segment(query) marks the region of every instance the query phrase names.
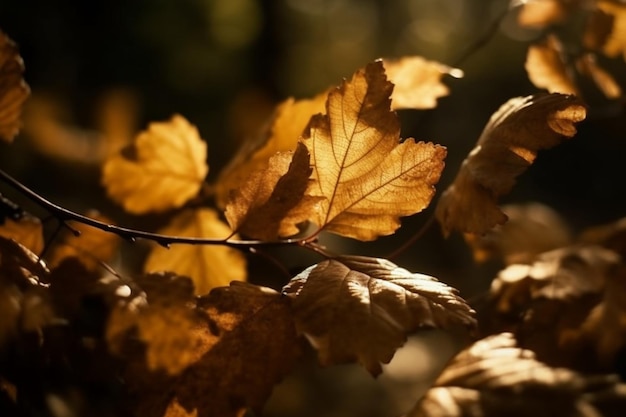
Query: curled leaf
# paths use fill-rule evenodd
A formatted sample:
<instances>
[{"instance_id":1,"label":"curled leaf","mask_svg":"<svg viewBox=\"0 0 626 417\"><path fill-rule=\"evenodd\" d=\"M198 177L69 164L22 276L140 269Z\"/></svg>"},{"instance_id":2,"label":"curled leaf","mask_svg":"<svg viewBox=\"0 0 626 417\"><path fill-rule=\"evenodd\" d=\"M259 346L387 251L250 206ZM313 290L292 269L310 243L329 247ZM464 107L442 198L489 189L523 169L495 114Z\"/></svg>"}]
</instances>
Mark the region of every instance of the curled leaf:
<instances>
[{"instance_id":1,"label":"curled leaf","mask_svg":"<svg viewBox=\"0 0 626 417\"><path fill-rule=\"evenodd\" d=\"M308 268L290 281L283 289L283 293L291 298L298 331L304 334L318 351L320 362L325 365L356 361L363 365L371 374L376 375L382 371L381 363L388 363L396 351L406 340L407 335L422 327L449 328L460 325L474 326L473 310L457 295L456 290L426 275L412 273L384 259L350 256L345 256L324 261Z\"/></svg>"},{"instance_id":2,"label":"curled leaf","mask_svg":"<svg viewBox=\"0 0 626 417\"><path fill-rule=\"evenodd\" d=\"M440 81L444 74L459 78L463 75L461 70L449 67L435 61L427 60L419 56L408 56L398 59L384 59L383 62L386 74L395 87L391 96L392 101L391 108L395 110L402 109L428 109L436 107L438 98L450 94L447 86Z\"/></svg>"},{"instance_id":3,"label":"curled leaf","mask_svg":"<svg viewBox=\"0 0 626 417\"><path fill-rule=\"evenodd\" d=\"M239 152L221 172L215 186L217 202L220 207L225 207L231 197L231 192L240 188L251 173L267 169L268 160L278 152L285 152L294 151L298 142L310 119L315 114L323 112L327 94L324 92L310 99L296 100L292 98L285 100L276 107L274 114L267 128L261 132L260 137L255 141L249 142L240 148Z\"/></svg>"},{"instance_id":4,"label":"curled leaf","mask_svg":"<svg viewBox=\"0 0 626 417\"><path fill-rule=\"evenodd\" d=\"M30 89L23 79L24 64L19 54L17 45L5 34L0 31L0 140L7 142L11 142L18 133L21 126L20 118L23 104L30 93Z\"/></svg>"},{"instance_id":5,"label":"curled leaf","mask_svg":"<svg viewBox=\"0 0 626 417\"><path fill-rule=\"evenodd\" d=\"M563 46L556 36L552 35L547 37L544 41L530 46L528 50L525 66L529 79L536 87L545 89L552 93L575 94L579 94L571 68L566 65L564 58Z\"/></svg>"},{"instance_id":6,"label":"curled leaf","mask_svg":"<svg viewBox=\"0 0 626 417\"><path fill-rule=\"evenodd\" d=\"M511 333L502 333L478 341L455 357L424 396L406 417L467 417L532 416L545 417L553 416L588 417L599 416L608 406L614 411L622 409L626 403L626 391L615 375L586 376L564 368L553 368L537 360L531 351L519 348Z\"/></svg>"},{"instance_id":7,"label":"curled leaf","mask_svg":"<svg viewBox=\"0 0 626 417\"><path fill-rule=\"evenodd\" d=\"M102 182L111 198L124 206L127 211L134 214L163 211L180 207L198 193L208 172L206 143L201 139L196 128L180 115L176 115L166 122L154 122L144 131L139 134L132 145L110 156L104 164Z\"/></svg>"},{"instance_id":8,"label":"curled leaf","mask_svg":"<svg viewBox=\"0 0 626 417\"><path fill-rule=\"evenodd\" d=\"M279 153L270 158L268 168L253 173L239 190L235 191L226 208L225 215L231 227L235 231L254 238L265 240L274 240L280 237L290 236L298 233L298 224L308 219L311 211L315 210L319 199L305 196L305 192L309 184L309 177L312 171L309 164L310 158L305 145L299 144L295 153L289 152Z\"/></svg>"},{"instance_id":9,"label":"curled leaf","mask_svg":"<svg viewBox=\"0 0 626 417\"><path fill-rule=\"evenodd\" d=\"M194 284L197 294L205 294L212 288L225 285L234 280L246 280L246 265L244 256L237 250L223 246L211 245L175 245L168 249L155 244L149 254L144 267L145 272L172 271L190 277ZM224 239L232 235L230 228L219 219L216 211L209 209L197 209L195 210L186 210L177 215L170 224L162 229L160 233L175 236Z\"/></svg>"},{"instance_id":10,"label":"curled leaf","mask_svg":"<svg viewBox=\"0 0 626 417\"><path fill-rule=\"evenodd\" d=\"M390 97L393 86L386 78L382 62L377 61L356 72L351 80L344 82L341 87L330 92L326 106L327 114L313 117L302 139L311 154L313 169L312 180L307 195L324 198L320 203L320 209L313 213L311 219L322 229L345 236L363 240L373 240L379 236L392 234L400 226L399 217L414 214L424 209L430 201L444 165L445 148L431 143L417 142L410 138L400 143L400 127L397 115L390 110Z\"/></svg>"},{"instance_id":11,"label":"curled leaf","mask_svg":"<svg viewBox=\"0 0 626 417\"><path fill-rule=\"evenodd\" d=\"M496 225L505 223L507 218L497 205L498 197L508 193L514 185L517 177L533 163L539 150L552 148L576 133L575 123L582 121L586 115L586 111L580 99L574 96L554 93L550 94L513 98L493 114L478 140L477 144L464 161L452 185L444 192L437 205L436 216L446 236L453 230L458 230L468 233L483 234Z\"/></svg>"}]
</instances>

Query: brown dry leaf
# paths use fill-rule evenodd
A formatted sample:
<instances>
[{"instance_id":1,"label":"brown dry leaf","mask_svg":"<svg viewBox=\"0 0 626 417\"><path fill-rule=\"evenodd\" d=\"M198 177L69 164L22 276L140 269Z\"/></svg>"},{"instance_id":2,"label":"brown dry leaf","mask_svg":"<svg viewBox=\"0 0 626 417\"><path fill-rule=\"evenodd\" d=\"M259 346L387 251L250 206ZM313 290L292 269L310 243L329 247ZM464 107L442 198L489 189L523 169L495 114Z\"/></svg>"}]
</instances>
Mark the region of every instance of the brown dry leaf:
<instances>
[{"instance_id":1,"label":"brown dry leaf","mask_svg":"<svg viewBox=\"0 0 626 417\"><path fill-rule=\"evenodd\" d=\"M426 275L412 273L384 259L352 256L344 256L328 260L308 268L290 281L282 290L291 299L298 331L304 334L317 350L321 365L327 365L357 361L365 367L371 374L376 375L382 371L381 363L388 363L398 348L406 341L407 335L423 327L448 328L456 326L474 326L473 310L457 294L456 290Z\"/></svg>"},{"instance_id":2,"label":"brown dry leaf","mask_svg":"<svg viewBox=\"0 0 626 417\"><path fill-rule=\"evenodd\" d=\"M626 5L611 1L599 0L597 4L598 9L613 17L612 31L604 43L602 50L608 57L616 57L620 55L626 60Z\"/></svg>"},{"instance_id":3,"label":"brown dry leaf","mask_svg":"<svg viewBox=\"0 0 626 417\"><path fill-rule=\"evenodd\" d=\"M300 353L300 343L295 330L288 299L273 290L240 282L233 282L230 286L217 288L198 300L195 310L204 322L204 339L203 352L197 361L175 378L164 382L139 373L128 375L131 384L141 395L136 415L147 417L176 416L219 417L230 417L241 416L246 409L250 408L258 413L269 396L273 386L291 369Z\"/></svg>"},{"instance_id":4,"label":"brown dry leaf","mask_svg":"<svg viewBox=\"0 0 626 417\"><path fill-rule=\"evenodd\" d=\"M539 203L527 203L529 204L508 205L502 206L503 213L508 217L508 221L504 225L495 227L483 235L465 234L466 240L472 248L475 261L483 262L493 257L502 258L506 264L521 263L530 263L538 254L565 246L570 243L571 239L569 228L559 214L547 206Z\"/></svg>"},{"instance_id":5,"label":"brown dry leaf","mask_svg":"<svg viewBox=\"0 0 626 417\"><path fill-rule=\"evenodd\" d=\"M313 168L312 183L306 195L325 198L311 219L319 228L348 237L366 241L375 239L379 236L392 234L400 225L399 217L411 215L423 210L430 202L444 165L445 148L431 143L417 142L410 138L400 143L400 127L397 115L390 110L390 97L393 86L386 78L382 61L377 61L356 72L351 80L344 82L341 87L330 92L326 106L327 114L314 116L302 139L311 154Z\"/></svg>"},{"instance_id":6,"label":"brown dry leaf","mask_svg":"<svg viewBox=\"0 0 626 417\"><path fill-rule=\"evenodd\" d=\"M137 136L133 145L109 157L103 167L102 182L111 198L125 208L129 213L138 214L163 211L180 207L196 195L200 190L208 173L207 156L207 145L200 137L196 128L180 115L176 115L166 122L152 122L148 128Z\"/></svg>"},{"instance_id":7,"label":"brown dry leaf","mask_svg":"<svg viewBox=\"0 0 626 417\"><path fill-rule=\"evenodd\" d=\"M598 294L603 291L607 278L620 261L619 256L612 251L596 246L571 246L547 252L540 255L530 264L513 264L501 271L492 283L490 295L498 300L497 311L505 313L526 308L530 299L538 298L559 299L572 299L587 294Z\"/></svg>"},{"instance_id":8,"label":"brown dry leaf","mask_svg":"<svg viewBox=\"0 0 626 417\"><path fill-rule=\"evenodd\" d=\"M566 65L563 54L563 46L556 36L550 34L544 41L530 46L528 50L525 66L529 79L536 87L545 89L552 93L556 92L567 94L579 94L578 89L575 84L574 75L571 68Z\"/></svg>"},{"instance_id":9,"label":"brown dry leaf","mask_svg":"<svg viewBox=\"0 0 626 417\"><path fill-rule=\"evenodd\" d=\"M522 8L518 15L518 22L521 26L530 27L543 27L564 21L574 9L580 6L580 0L534 0L530 1L517 2L522 4Z\"/></svg>"},{"instance_id":10,"label":"brown dry leaf","mask_svg":"<svg viewBox=\"0 0 626 417\"><path fill-rule=\"evenodd\" d=\"M606 97L610 99L618 99L622 96L621 88L613 76L602 68L597 63L595 55L588 53L581 56L576 63L577 68L580 73L592 79L595 84Z\"/></svg>"},{"instance_id":11,"label":"brown dry leaf","mask_svg":"<svg viewBox=\"0 0 626 417\"><path fill-rule=\"evenodd\" d=\"M437 99L449 94L449 88L441 82L441 78L446 74L460 79L464 74L461 70L449 67L438 62L427 60L419 56L408 56L398 59L384 59L383 64L388 78L394 85L391 107L393 110L404 109L428 109L437 107Z\"/></svg>"},{"instance_id":12,"label":"brown dry leaf","mask_svg":"<svg viewBox=\"0 0 626 417\"><path fill-rule=\"evenodd\" d=\"M43 251L44 243L43 230L41 222L38 218L28 215L23 215L20 219L16 220L8 219L10 218L5 219L4 224L0 225L0 236L10 239L12 239L19 243L35 254L39 254Z\"/></svg>"},{"instance_id":13,"label":"brown dry leaf","mask_svg":"<svg viewBox=\"0 0 626 417\"><path fill-rule=\"evenodd\" d=\"M74 221L69 221L68 224L74 231L78 231L80 235L76 236L69 230L65 229L54 242L46 258L49 265L53 268L57 266L65 259L70 257L74 257L78 259L90 270L95 270L103 264L111 261L116 253L120 243L120 239L117 235ZM86 214L91 218L108 224L112 224L111 220L95 211L91 211Z\"/></svg>"},{"instance_id":14,"label":"brown dry leaf","mask_svg":"<svg viewBox=\"0 0 626 417\"><path fill-rule=\"evenodd\" d=\"M106 339L111 351L118 354L122 353L130 330L135 328L138 337L146 346L145 354L148 369L152 371L161 369L172 375L177 375L199 359L208 350L207 341L211 332L204 326L200 317L194 310L195 304L193 284L189 278L178 276L172 273L162 274L150 274L138 278L134 281L143 290L133 297L128 297L116 305L108 318L106 330Z\"/></svg>"},{"instance_id":15,"label":"brown dry leaf","mask_svg":"<svg viewBox=\"0 0 626 417\"><path fill-rule=\"evenodd\" d=\"M13 138L17 135L21 127L21 123L20 119L22 111L22 107L30 92L29 87L22 78L24 69L23 61L19 54L18 47L7 35L0 31L0 140L7 142L12 142Z\"/></svg>"},{"instance_id":16,"label":"brown dry leaf","mask_svg":"<svg viewBox=\"0 0 626 417\"><path fill-rule=\"evenodd\" d=\"M244 145L228 165L221 171L215 187L216 197L219 207L224 208L230 199L232 191L240 188L251 173L266 169L269 159L278 152L294 151L299 139L313 115L324 111L324 106L328 92L327 91L310 99L296 100L292 98L286 100L277 106L272 119L267 129L263 131L259 140Z\"/></svg>"},{"instance_id":17,"label":"brown dry leaf","mask_svg":"<svg viewBox=\"0 0 626 417\"><path fill-rule=\"evenodd\" d=\"M144 268L146 272L169 271L190 277L194 283L197 294L205 294L212 288L225 285L234 280L242 281L246 279L246 266L245 259L241 252L228 247L212 245L195 245L179 244L173 246L169 249L155 245L148 256ZM177 215L168 226L159 231L160 233L174 236L225 239L232 235L230 228L218 218L217 212L211 209L204 209L186 210Z\"/></svg>"},{"instance_id":18,"label":"brown dry leaf","mask_svg":"<svg viewBox=\"0 0 626 417\"><path fill-rule=\"evenodd\" d=\"M295 152L287 152L279 153L270 158L268 168L252 173L242 187L234 193L226 207L225 215L232 229L249 237L268 241L283 237L294 235L299 232L297 225L309 218L310 212L316 209L318 200L304 195L309 183L309 177L311 173L309 153L303 144L299 144Z\"/></svg>"},{"instance_id":19,"label":"brown dry leaf","mask_svg":"<svg viewBox=\"0 0 626 417\"><path fill-rule=\"evenodd\" d=\"M507 218L497 205L497 198L508 193L515 183L516 178L532 164L539 150L552 148L576 133L575 123L582 121L586 115L586 110L580 99L575 96L554 93L512 98L493 114L478 140L477 145L470 153L463 163L452 185L444 192L437 205L436 216L446 236L454 229L467 233L483 234L496 225L505 223Z\"/></svg>"},{"instance_id":20,"label":"brown dry leaf","mask_svg":"<svg viewBox=\"0 0 626 417\"><path fill-rule=\"evenodd\" d=\"M614 375L586 376L565 368L553 368L537 360L532 351L519 348L512 334L503 333L480 340L457 355L441 374L435 383L409 413L406 417L498 417L502 416L519 417L532 415L538 417L598 417L607 409L606 404L614 411L626 406L626 386Z\"/></svg>"}]
</instances>

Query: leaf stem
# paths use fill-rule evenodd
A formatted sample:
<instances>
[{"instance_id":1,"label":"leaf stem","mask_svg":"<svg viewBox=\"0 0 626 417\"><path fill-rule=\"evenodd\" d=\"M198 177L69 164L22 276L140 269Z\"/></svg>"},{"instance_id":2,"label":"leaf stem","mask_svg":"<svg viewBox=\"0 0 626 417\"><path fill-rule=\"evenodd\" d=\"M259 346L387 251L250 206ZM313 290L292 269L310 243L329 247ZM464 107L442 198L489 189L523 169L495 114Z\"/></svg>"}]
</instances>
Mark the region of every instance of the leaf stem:
<instances>
[{"instance_id":1,"label":"leaf stem","mask_svg":"<svg viewBox=\"0 0 626 417\"><path fill-rule=\"evenodd\" d=\"M143 239L153 241L166 247L172 244L211 245L219 245L242 249L248 249L253 247L291 245L299 244L301 240L295 239L288 239L276 241L242 240L189 237L173 236L149 232L123 227L117 226L99 221L72 211L51 202L27 187L0 168L0 180L11 187L56 218L59 222L63 224L68 221L72 220L106 232L115 234L127 240L134 241L137 239Z\"/></svg>"},{"instance_id":2,"label":"leaf stem","mask_svg":"<svg viewBox=\"0 0 626 417\"><path fill-rule=\"evenodd\" d=\"M405 242L398 248L394 250L394 251L387 255L386 259L392 260L396 258L423 236L425 232L429 229L432 224L434 223L435 217L434 213L432 213L427 220L418 231L414 234Z\"/></svg>"}]
</instances>

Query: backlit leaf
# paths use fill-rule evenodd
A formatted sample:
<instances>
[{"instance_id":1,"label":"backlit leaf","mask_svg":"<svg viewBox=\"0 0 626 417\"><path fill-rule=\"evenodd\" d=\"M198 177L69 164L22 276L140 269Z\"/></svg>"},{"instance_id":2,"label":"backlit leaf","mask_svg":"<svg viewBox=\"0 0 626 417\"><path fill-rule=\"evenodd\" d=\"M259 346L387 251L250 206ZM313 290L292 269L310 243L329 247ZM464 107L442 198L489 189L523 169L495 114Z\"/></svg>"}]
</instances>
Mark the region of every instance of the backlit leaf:
<instances>
[{"instance_id":1,"label":"backlit leaf","mask_svg":"<svg viewBox=\"0 0 626 417\"><path fill-rule=\"evenodd\" d=\"M522 7L518 15L518 21L520 25L528 27L544 27L561 22L566 19L575 8L580 6L581 0L536 0L532 1L521 1Z\"/></svg>"},{"instance_id":2,"label":"backlit leaf","mask_svg":"<svg viewBox=\"0 0 626 417\"><path fill-rule=\"evenodd\" d=\"M120 152L110 156L104 164L102 181L110 197L124 207L128 212L136 214L163 211L173 208L181 207L198 193L208 172L206 144L200 137L196 128L180 115L176 115L166 122L155 122L137 136L134 143Z\"/></svg>"},{"instance_id":3,"label":"backlit leaf","mask_svg":"<svg viewBox=\"0 0 626 417\"><path fill-rule=\"evenodd\" d=\"M407 335L423 327L448 328L461 325L474 326L473 310L458 295L456 290L426 275L412 273L384 259L350 256L327 260L308 268L290 281L283 289L283 293L291 298L298 332L304 333L313 346L317 349L320 362L325 365L357 361L375 376L381 372L381 363L388 363L398 348L406 341Z\"/></svg>"},{"instance_id":4,"label":"backlit leaf","mask_svg":"<svg viewBox=\"0 0 626 417\"><path fill-rule=\"evenodd\" d=\"M511 333L503 333L480 340L457 355L437 379L433 388L429 389L407 417L498 417L502 416L521 417L529 416L546 417L556 416L571 417L596 417L601 415L600 410L604 411L606 404L614 410L618 410L626 405L626 388L615 375L586 376L564 368L553 368L537 360L531 351L519 348Z\"/></svg>"},{"instance_id":5,"label":"backlit leaf","mask_svg":"<svg viewBox=\"0 0 626 417\"><path fill-rule=\"evenodd\" d=\"M0 140L7 142L11 142L18 133L21 126L20 118L22 111L22 107L30 92L29 88L22 78L24 67L22 59L19 54L17 45L5 34L0 31Z\"/></svg>"},{"instance_id":6,"label":"backlit leaf","mask_svg":"<svg viewBox=\"0 0 626 417\"><path fill-rule=\"evenodd\" d=\"M212 288L225 285L234 280L246 280L246 265L244 256L238 251L228 247L213 245L192 245L182 244L174 245L169 249L159 246L155 244L148 257L144 268L146 272L170 271L189 277L193 280L197 294L205 294ZM224 239L232 235L230 228L218 218L217 212L211 209L186 210L176 216L169 225L163 228L160 233L175 236Z\"/></svg>"},{"instance_id":7,"label":"backlit leaf","mask_svg":"<svg viewBox=\"0 0 626 417\"><path fill-rule=\"evenodd\" d=\"M52 267L59 265L63 259L70 257L76 257L90 270L95 270L103 263L107 263L111 261L117 250L120 243L120 239L117 235L74 221L69 221L68 224L73 230L79 232L80 236L75 236L74 233L67 229L63 230L59 237L54 241L49 253L46 258L49 265ZM88 217L105 223L112 224L109 219L94 211L87 213Z\"/></svg>"},{"instance_id":8,"label":"backlit leaf","mask_svg":"<svg viewBox=\"0 0 626 417\"><path fill-rule=\"evenodd\" d=\"M38 218L24 214L19 220L13 220L9 218L6 218L4 224L0 225L0 236L14 240L36 254L40 254L42 252L44 245L44 241L42 224Z\"/></svg>"},{"instance_id":9,"label":"backlit leaf","mask_svg":"<svg viewBox=\"0 0 626 417\"><path fill-rule=\"evenodd\" d=\"M578 90L575 84L571 68L566 65L564 58L563 46L556 36L549 36L543 42L532 45L528 49L525 67L530 80L536 87L545 89L553 93L555 92L567 94L579 94Z\"/></svg>"},{"instance_id":10,"label":"backlit leaf","mask_svg":"<svg viewBox=\"0 0 626 417\"><path fill-rule=\"evenodd\" d=\"M626 59L626 5L611 1L599 0L596 5L599 9L613 17L613 23L611 32L603 46L602 51L608 56L613 57L622 56L622 58Z\"/></svg>"},{"instance_id":11,"label":"backlit leaf","mask_svg":"<svg viewBox=\"0 0 626 417\"><path fill-rule=\"evenodd\" d=\"M444 75L450 75L458 78L462 76L462 70L455 69L434 61L427 60L419 56L409 56L398 59L384 59L383 64L388 78L395 85L391 97L392 101L391 108L395 110L400 109L428 109L436 107L438 98L448 95L449 91L448 87L440 81Z\"/></svg>"},{"instance_id":12,"label":"backlit leaf","mask_svg":"<svg viewBox=\"0 0 626 417\"><path fill-rule=\"evenodd\" d=\"M390 96L394 86L386 79L382 62L377 61L356 72L351 79L329 93L325 115L315 115L303 137L303 142L309 150L313 167L312 182L307 195L325 198L311 219L322 229L345 236L363 240L373 240L379 236L392 234L400 225L399 217L414 214L424 209L430 201L444 165L445 148L431 143L416 142L411 138L400 143L400 127L397 115L390 110Z\"/></svg>"},{"instance_id":13,"label":"backlit leaf","mask_svg":"<svg viewBox=\"0 0 626 417\"><path fill-rule=\"evenodd\" d=\"M324 111L324 106L328 92L324 92L310 99L297 100L290 98L279 104L267 129L262 132L256 142L251 142L243 146L227 167L221 171L215 187L217 202L220 207L225 207L231 196L231 191L239 189L250 174L267 168L268 161L274 154L281 152L294 151L299 139L313 115Z\"/></svg>"},{"instance_id":14,"label":"backlit leaf","mask_svg":"<svg viewBox=\"0 0 626 417\"><path fill-rule=\"evenodd\" d=\"M455 230L470 233L483 234L496 225L505 223L507 218L497 205L498 197L508 193L514 185L517 177L533 163L539 150L552 148L576 133L575 123L582 121L586 115L586 111L580 99L574 96L555 93L512 98L493 114L483 131L475 147L464 161L452 185L444 192L437 205L436 216L446 235Z\"/></svg>"},{"instance_id":15,"label":"backlit leaf","mask_svg":"<svg viewBox=\"0 0 626 417\"><path fill-rule=\"evenodd\" d=\"M307 220L311 211L315 209L318 199L305 196L311 170L309 163L310 157L305 145L299 144L295 153L287 152L279 153L270 158L268 167L264 170L254 172L239 190L234 193L226 208L225 215L232 229L249 237L265 240L274 240L278 238L293 235L299 232L297 224Z\"/></svg>"}]
</instances>

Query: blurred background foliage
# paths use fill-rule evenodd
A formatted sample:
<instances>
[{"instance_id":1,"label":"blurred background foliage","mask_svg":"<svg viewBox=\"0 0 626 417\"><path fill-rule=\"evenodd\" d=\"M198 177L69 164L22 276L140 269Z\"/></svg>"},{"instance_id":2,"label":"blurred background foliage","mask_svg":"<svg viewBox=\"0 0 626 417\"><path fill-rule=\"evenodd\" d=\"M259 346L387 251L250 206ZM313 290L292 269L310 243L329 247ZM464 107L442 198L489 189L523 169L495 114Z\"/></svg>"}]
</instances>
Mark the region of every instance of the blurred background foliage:
<instances>
[{"instance_id":1,"label":"blurred background foliage","mask_svg":"<svg viewBox=\"0 0 626 417\"><path fill-rule=\"evenodd\" d=\"M105 155L127 143L152 120L163 120L178 112L196 125L209 145L210 180L215 178L240 144L253 137L278 101L290 96L305 98L322 91L376 58L418 55L463 69L465 78L445 80L452 92L434 110L402 112L403 136L436 142L448 147L447 167L438 190L443 190L452 180L461 161L474 144L490 115L507 99L536 92L523 70L527 45L542 33L518 27L514 11L501 20L489 40L460 63L467 49L485 34L510 4L505 0L74 0L3 0L0 4L0 28L19 44L26 67L25 77L33 92L24 116L25 128L14 144L3 147L0 158L1 167L48 198L79 212L95 207L128 227L151 228L157 219L131 218L108 200L99 184L100 164ZM553 150L542 153L505 202L543 201L560 211L575 231L589 225L611 221L626 214L626 185L623 168L626 154L623 102L595 102L577 138ZM416 400L425 383L418 376L435 371L454 351L453 342L435 333L414 340L398 354L386 375L376 382L355 366L320 370L308 363L278 389L268 408L268 415L335 416L397 415ZM432 275L460 289L467 299L485 290L500 265L498 261L475 266L469 249L458 235L444 240L436 225L395 261L410 270ZM432 212L432 208L405 221L396 235L368 244L324 240L338 252L383 256L412 236ZM606 63L622 86L626 86L624 61ZM275 255L292 261L294 270L312 261L293 256L294 249ZM439 362L431 360L434 349L440 353ZM251 261L251 268L262 268L263 262Z\"/></svg>"}]
</instances>

